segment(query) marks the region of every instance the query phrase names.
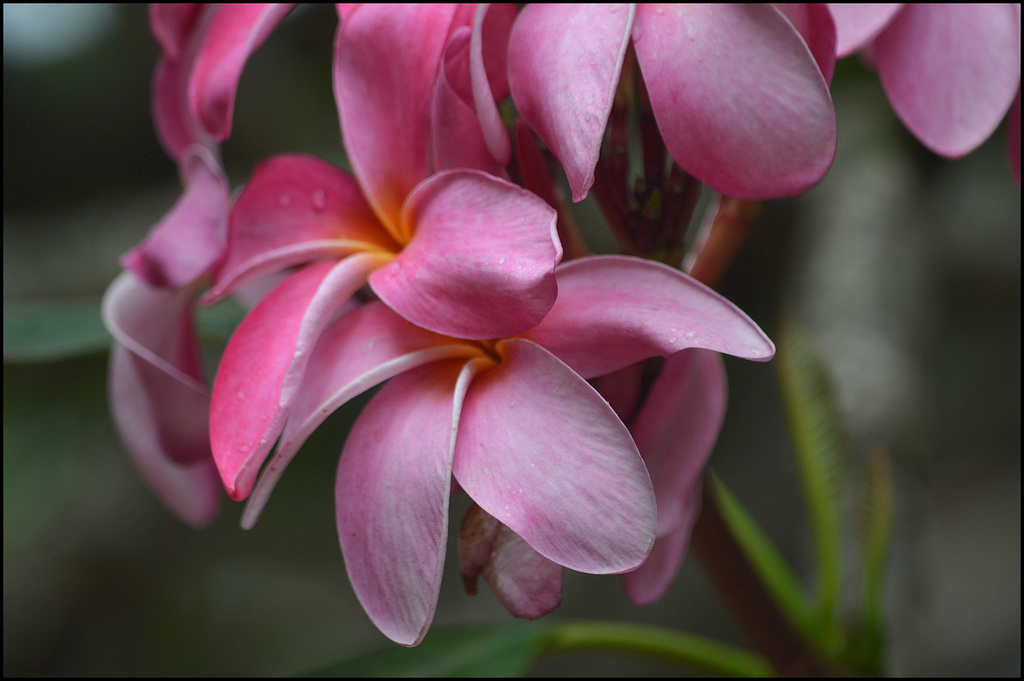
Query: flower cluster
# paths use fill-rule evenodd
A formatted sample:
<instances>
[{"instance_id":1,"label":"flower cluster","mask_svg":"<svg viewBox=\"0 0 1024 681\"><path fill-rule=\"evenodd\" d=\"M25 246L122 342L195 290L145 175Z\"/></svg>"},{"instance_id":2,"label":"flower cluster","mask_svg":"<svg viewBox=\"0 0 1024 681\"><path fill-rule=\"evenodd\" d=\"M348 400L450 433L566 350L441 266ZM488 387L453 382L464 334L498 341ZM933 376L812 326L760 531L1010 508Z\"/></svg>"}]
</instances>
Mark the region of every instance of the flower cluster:
<instances>
[{"instance_id":1,"label":"flower cluster","mask_svg":"<svg viewBox=\"0 0 1024 681\"><path fill-rule=\"evenodd\" d=\"M835 151L836 127L828 85L837 54L836 25L824 5L712 5L339 5L333 67L334 92L349 171L310 156L286 153L264 160L232 197L218 147L230 134L235 92L246 60L293 8L289 5L153 6L150 25L163 53L153 84L154 120L164 148L179 166L185 189L177 205L123 261L125 271L108 290L103 313L115 339L110 372L110 402L124 441L147 479L172 511L196 527L213 520L223 496L248 501L241 524L252 527L289 462L328 415L349 399L379 386L344 442L335 484L338 536L350 580L364 609L385 635L406 646L423 640L436 607L447 542L450 496L465 493L473 502L458 535L462 576L472 593L481 574L514 615L537 618L560 604L562 567L595 574L622 574L629 597L642 605L663 594L683 558L699 503L700 475L725 415L726 383L719 352L761 362L773 357L774 344L741 310L681 269L682 258L661 246L680 242L702 183L729 200L762 200L800 194L825 176ZM229 340L210 386L203 377L192 318L195 307L238 296L252 307ZM551 171L560 167L577 202L593 190L628 255L589 255ZM642 150L642 175L627 176L631 140Z\"/></svg>"}]
</instances>

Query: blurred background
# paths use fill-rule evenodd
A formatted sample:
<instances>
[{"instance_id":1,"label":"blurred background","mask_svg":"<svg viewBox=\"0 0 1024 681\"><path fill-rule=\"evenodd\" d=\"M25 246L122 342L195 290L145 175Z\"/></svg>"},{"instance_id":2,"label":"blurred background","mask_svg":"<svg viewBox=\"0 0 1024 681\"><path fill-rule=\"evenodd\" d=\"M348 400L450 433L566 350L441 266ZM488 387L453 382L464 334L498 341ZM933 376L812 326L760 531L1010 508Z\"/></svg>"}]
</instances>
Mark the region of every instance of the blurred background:
<instances>
[{"instance_id":1,"label":"blurred background","mask_svg":"<svg viewBox=\"0 0 1024 681\"><path fill-rule=\"evenodd\" d=\"M363 403L348 405L322 427L293 463L255 530L238 528L241 504L226 502L220 517L207 531L188 530L165 511L134 468L111 424L106 398L107 340L99 320L99 299L119 271L118 256L137 244L175 202L181 189L175 168L157 143L149 110L150 80L158 58L143 5L4 6L4 195L3 262L5 329L3 422L4 588L4 675L270 675L295 673L386 642L365 616L348 585L333 522L333 475L347 428ZM887 591L891 672L898 675L1020 675L1020 193L1008 170L1004 126L982 148L957 162L935 158L901 128L873 75L853 59L841 63L833 90L841 134L836 164L821 185L798 199L769 203L719 289L772 335L782 312L791 312L808 331L829 367L850 446L845 469L855 490L868 451L883 449L893 461L897 499L894 542ZM332 7L310 6L295 11L252 58L241 80L232 136L222 149L233 188L245 182L255 162L274 153L303 151L340 163L343 157L331 86L331 48L336 22ZM711 464L803 576L811 573L810 535L772 366L728 360L731 407ZM740 645L741 638L693 561L686 561L669 593L653 607L631 606L616 578L566 573L563 603L551 618L615 619L670 626ZM82 311L95 351L45 363L7 346L14 313L43 303ZM462 592L453 542L434 628L512 620L485 586L475 598ZM676 668L614 655L579 653L544 657L530 672L537 676L676 675ZM578 214L598 248L613 248L586 203ZM454 500L452 522L460 521L466 500Z\"/></svg>"}]
</instances>

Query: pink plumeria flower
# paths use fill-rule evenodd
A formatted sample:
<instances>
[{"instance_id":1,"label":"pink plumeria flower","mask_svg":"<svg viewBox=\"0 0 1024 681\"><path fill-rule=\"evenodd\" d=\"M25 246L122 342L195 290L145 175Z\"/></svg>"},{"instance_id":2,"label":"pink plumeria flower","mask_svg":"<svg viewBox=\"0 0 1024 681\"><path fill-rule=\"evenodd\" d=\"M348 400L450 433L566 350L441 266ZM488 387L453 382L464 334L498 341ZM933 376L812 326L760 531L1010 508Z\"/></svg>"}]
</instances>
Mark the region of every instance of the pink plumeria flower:
<instances>
[{"instance_id":1,"label":"pink plumeria flower","mask_svg":"<svg viewBox=\"0 0 1024 681\"><path fill-rule=\"evenodd\" d=\"M517 186L479 170L459 169L433 173L431 109L441 58L461 9L453 6L388 7L361 5L343 14L336 44L334 81L344 140L355 176L314 158L300 155L279 156L259 165L232 209L228 247L208 299L215 299L260 276L305 265L258 304L237 329L223 356L214 385L211 407L211 444L229 495L238 500L249 495L258 471L280 433L300 385L311 352L323 329L351 296L368 283L374 294L406 319L431 331L464 338L481 339L513 335L537 324L554 303L557 291L553 271L561 256L553 210L544 201Z\"/></svg>"},{"instance_id":2,"label":"pink plumeria flower","mask_svg":"<svg viewBox=\"0 0 1024 681\"><path fill-rule=\"evenodd\" d=\"M179 167L186 190L175 206L139 245L121 259L126 271L112 283L103 301L104 319L114 338L111 356L109 385L111 409L120 434L143 475L169 509L191 526L205 526L215 517L223 494L208 442L209 394L201 369L192 313L206 277L224 252L229 204L228 182L219 164L217 143L228 137L234 93L244 62L291 6L201 5L152 5L149 24L163 52L153 83L153 112L159 139Z\"/></svg>"},{"instance_id":3,"label":"pink plumeria flower","mask_svg":"<svg viewBox=\"0 0 1024 681\"><path fill-rule=\"evenodd\" d=\"M832 4L831 8L838 32L837 54L841 57L863 50L877 69L882 84L896 113L913 135L935 153L952 158L960 157L976 148L990 136L1009 111L1020 86L1020 5L1006 4ZM1016 173L1019 178L1019 144Z\"/></svg>"},{"instance_id":4,"label":"pink plumeria flower","mask_svg":"<svg viewBox=\"0 0 1024 681\"><path fill-rule=\"evenodd\" d=\"M771 5L692 4L680 5L562 5L530 4L521 11L511 32L508 57L510 90L520 113L560 160L566 172L575 201L583 200L593 182L595 168L627 48L632 41L657 123L669 153L684 170L721 193L741 199L766 199L797 195L817 183L830 168L836 145L836 122L826 81L808 46L784 15Z\"/></svg>"},{"instance_id":5,"label":"pink plumeria flower","mask_svg":"<svg viewBox=\"0 0 1024 681\"><path fill-rule=\"evenodd\" d=\"M425 634L436 606L447 540L448 508L453 479L480 507L546 560L582 572L604 574L630 571L644 562L659 527L654 488L627 427L586 379L606 374L649 356L668 356L686 348L707 348L763 362L775 353L772 343L749 318L722 297L673 268L623 255L581 258L559 266L559 300L538 325L511 337L483 340L456 338L414 326L380 302L371 302L339 318L326 330L313 350L277 450L250 499L242 524L252 526L280 475L305 440L334 409L378 383L391 379L370 401L347 438L337 476L337 514L339 538L352 584L367 613L384 634L403 645L416 645ZM224 458L217 461L224 479L240 479L249 463L239 458Z\"/></svg>"}]
</instances>

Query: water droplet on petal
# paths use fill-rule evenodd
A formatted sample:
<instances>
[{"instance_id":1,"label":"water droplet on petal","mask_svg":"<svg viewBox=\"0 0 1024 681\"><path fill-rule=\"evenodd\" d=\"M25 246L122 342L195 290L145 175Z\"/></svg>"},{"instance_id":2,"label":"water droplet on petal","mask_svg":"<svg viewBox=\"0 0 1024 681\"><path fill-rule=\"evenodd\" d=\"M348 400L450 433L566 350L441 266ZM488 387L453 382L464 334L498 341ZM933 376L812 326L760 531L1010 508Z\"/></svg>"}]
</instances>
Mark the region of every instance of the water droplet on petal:
<instances>
[{"instance_id":1,"label":"water droplet on petal","mask_svg":"<svg viewBox=\"0 0 1024 681\"><path fill-rule=\"evenodd\" d=\"M503 256L499 258L499 264L504 264L507 260L507 258Z\"/></svg>"},{"instance_id":2,"label":"water droplet on petal","mask_svg":"<svg viewBox=\"0 0 1024 681\"><path fill-rule=\"evenodd\" d=\"M237 392L237 397L240 401L245 399L245 392L241 390Z\"/></svg>"},{"instance_id":3,"label":"water droplet on petal","mask_svg":"<svg viewBox=\"0 0 1024 681\"><path fill-rule=\"evenodd\" d=\"M686 331L685 335L688 340L693 340L695 339L697 334L693 331Z\"/></svg>"},{"instance_id":4,"label":"water droplet on petal","mask_svg":"<svg viewBox=\"0 0 1024 681\"><path fill-rule=\"evenodd\" d=\"M288 191L281 195L279 199L279 205L283 208L287 207L292 203L293 197L292 192Z\"/></svg>"},{"instance_id":5,"label":"water droplet on petal","mask_svg":"<svg viewBox=\"0 0 1024 681\"><path fill-rule=\"evenodd\" d=\"M678 341L677 337L673 336L669 338L669 342L670 344L674 344Z\"/></svg>"},{"instance_id":6,"label":"water droplet on petal","mask_svg":"<svg viewBox=\"0 0 1024 681\"><path fill-rule=\"evenodd\" d=\"M321 189L317 189L312 196L312 206L317 211L321 211L325 209L327 203L325 191Z\"/></svg>"}]
</instances>

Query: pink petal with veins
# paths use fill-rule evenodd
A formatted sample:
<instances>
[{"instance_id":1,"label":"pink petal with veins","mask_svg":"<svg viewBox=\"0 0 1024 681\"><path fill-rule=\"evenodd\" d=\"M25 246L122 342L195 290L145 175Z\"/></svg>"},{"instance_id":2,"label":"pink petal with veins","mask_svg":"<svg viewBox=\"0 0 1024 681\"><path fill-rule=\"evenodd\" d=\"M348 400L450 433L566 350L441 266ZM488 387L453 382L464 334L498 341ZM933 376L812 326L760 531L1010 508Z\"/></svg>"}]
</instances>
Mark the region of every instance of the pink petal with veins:
<instances>
[{"instance_id":1,"label":"pink petal with veins","mask_svg":"<svg viewBox=\"0 0 1024 681\"><path fill-rule=\"evenodd\" d=\"M875 60L883 86L895 110L908 129L927 147L938 154L955 158L970 152L990 136L1009 110L1020 83L1020 57L1019 16L1012 5L948 4L906 5L875 42Z\"/></svg>"},{"instance_id":2,"label":"pink petal with veins","mask_svg":"<svg viewBox=\"0 0 1024 681\"><path fill-rule=\"evenodd\" d=\"M209 271L222 256L227 238L227 218L230 200L227 179L210 152L199 146L192 146L182 160L182 172L185 177L186 190L170 212L153 229L144 242L123 256L122 265L152 285L173 288L184 287Z\"/></svg>"},{"instance_id":3,"label":"pink petal with veins","mask_svg":"<svg viewBox=\"0 0 1024 681\"><path fill-rule=\"evenodd\" d=\"M452 456L462 402L473 368L464 361L453 360L414 369L393 379L372 398L351 430L339 463L336 485L336 504L338 535L348 574L358 599L373 622L388 637L405 646L417 645L427 631L436 609L446 551Z\"/></svg>"},{"instance_id":4,"label":"pink petal with veins","mask_svg":"<svg viewBox=\"0 0 1024 681\"><path fill-rule=\"evenodd\" d=\"M585 378L601 376L651 356L669 356L685 348L704 348L757 361L766 361L774 355L774 345L753 321L720 294L673 268L651 261L625 256L593 256L564 263L557 271L559 294L555 305L539 325L520 334L547 349Z\"/></svg>"},{"instance_id":5,"label":"pink petal with veins","mask_svg":"<svg viewBox=\"0 0 1024 681\"><path fill-rule=\"evenodd\" d=\"M617 4L588 5L552 4L529 4L521 10L512 30L508 49L509 83L514 101L522 117L559 159L567 175L575 202L585 198L594 181L594 172L633 24L633 5Z\"/></svg>"},{"instance_id":6,"label":"pink petal with veins","mask_svg":"<svg viewBox=\"0 0 1024 681\"><path fill-rule=\"evenodd\" d=\"M394 252L400 247L387 233L363 197L356 181L343 170L312 156L298 155L280 155L259 163L231 211L226 257L217 272L213 288L203 299L208 302L221 298L247 282L265 274L326 257L338 257L361 251Z\"/></svg>"},{"instance_id":7,"label":"pink petal with veins","mask_svg":"<svg viewBox=\"0 0 1024 681\"><path fill-rule=\"evenodd\" d=\"M367 272L380 264L380 257L370 254L357 254L337 262L324 262L308 266L279 285L254 308L236 329L225 350L214 382L210 416L210 439L214 457L229 495L236 500L244 499L252 490L258 471L282 429L316 341L331 318L364 283Z\"/></svg>"},{"instance_id":8,"label":"pink petal with veins","mask_svg":"<svg viewBox=\"0 0 1024 681\"><path fill-rule=\"evenodd\" d=\"M720 193L736 198L760 200L794 196L814 186L830 168L836 147L836 121L827 85L806 44L788 21L772 6L720 4L684 5L640 5L633 28L634 44L657 124L670 154L682 168Z\"/></svg>"},{"instance_id":9,"label":"pink petal with veins","mask_svg":"<svg viewBox=\"0 0 1024 681\"><path fill-rule=\"evenodd\" d=\"M597 574L620 573L634 568L644 561L654 537L656 514L650 479L628 431L601 396L576 374L541 347L523 339L502 340L496 348L503 358L499 366L478 376L471 385L464 404L456 443L453 472L459 484L478 505L521 537L542 556L573 570Z\"/></svg>"},{"instance_id":10,"label":"pink petal with veins","mask_svg":"<svg viewBox=\"0 0 1024 681\"><path fill-rule=\"evenodd\" d=\"M514 185L481 172L459 170L436 174L420 186L409 198L403 221L414 226L414 237L393 260L370 276L369 281L375 293L399 314L415 324L446 335L470 339L496 338L515 334L536 324L553 305L557 291L553 269L562 256L556 232L554 210L538 197Z\"/></svg>"}]
</instances>

